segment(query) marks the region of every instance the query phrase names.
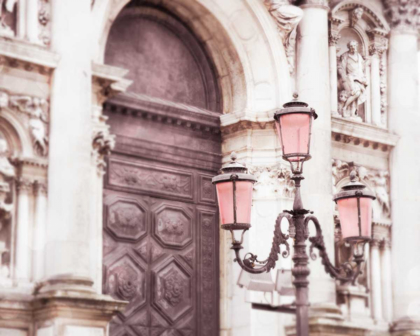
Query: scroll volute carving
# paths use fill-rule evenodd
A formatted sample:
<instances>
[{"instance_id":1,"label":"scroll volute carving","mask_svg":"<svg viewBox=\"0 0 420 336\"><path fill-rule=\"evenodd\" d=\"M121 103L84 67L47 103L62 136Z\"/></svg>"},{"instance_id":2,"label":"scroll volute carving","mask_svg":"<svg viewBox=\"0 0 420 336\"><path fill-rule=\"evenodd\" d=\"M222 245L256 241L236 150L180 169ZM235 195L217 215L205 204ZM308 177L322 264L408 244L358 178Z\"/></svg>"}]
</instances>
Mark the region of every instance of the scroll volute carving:
<instances>
[{"instance_id":1,"label":"scroll volute carving","mask_svg":"<svg viewBox=\"0 0 420 336\"><path fill-rule=\"evenodd\" d=\"M15 177L15 169L10 162L8 157L9 153L8 144L5 139L0 137L0 283L10 276L10 259L11 237L12 230L11 229L11 219L14 207L13 202L13 181Z\"/></svg>"}]
</instances>

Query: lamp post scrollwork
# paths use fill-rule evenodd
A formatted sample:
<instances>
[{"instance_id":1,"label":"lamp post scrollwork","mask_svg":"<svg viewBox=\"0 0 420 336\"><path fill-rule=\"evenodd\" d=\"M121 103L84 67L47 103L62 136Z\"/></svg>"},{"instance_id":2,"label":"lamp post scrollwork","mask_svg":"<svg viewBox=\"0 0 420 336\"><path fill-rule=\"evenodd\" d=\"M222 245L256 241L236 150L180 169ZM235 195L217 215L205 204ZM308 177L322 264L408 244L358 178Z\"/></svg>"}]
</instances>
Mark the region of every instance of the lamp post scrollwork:
<instances>
[{"instance_id":1,"label":"lamp post scrollwork","mask_svg":"<svg viewBox=\"0 0 420 336\"><path fill-rule=\"evenodd\" d=\"M289 238L293 239L293 253L292 258L294 265L292 269L293 283L296 289L296 299L294 304L287 307L296 310L296 326L297 336L309 336L308 313L309 257L306 251L306 240L310 241L309 252L311 259L317 259L313 249L318 249L320 259L327 273L334 278L344 283L354 283L361 272L362 264L364 260L364 246L371 238L371 201L376 198L370 191L366 190L364 185L357 181L355 172L350 173L350 182L346 185L333 197L338 206L340 220L342 228L343 239L353 246L353 260L337 266L333 265L328 256L320 223L311 211L304 209L300 192L303 168L303 163L311 158L309 154L312 120L317 118L316 112L305 103L299 101L296 94L295 99L283 106L274 116L279 137L283 152L283 159L290 162L293 175L291 179L295 182L296 191L292 210L280 213L276 219L271 250L267 259L261 261L254 253L246 253L242 259L241 254L244 234L251 227L250 223L252 196L252 187L256 180L248 171L245 166L237 162L235 153L230 163L221 169L221 174L213 178L213 183L216 185L222 228L231 232L232 236L232 248L235 254L235 260L244 271L254 274L268 272L275 267L280 254L286 259L290 254ZM285 218L289 223L288 234L282 231L281 223ZM316 235L309 237L308 227L310 223L314 224ZM242 231L239 240L235 239L234 231ZM284 250L280 250L283 244Z\"/></svg>"}]
</instances>

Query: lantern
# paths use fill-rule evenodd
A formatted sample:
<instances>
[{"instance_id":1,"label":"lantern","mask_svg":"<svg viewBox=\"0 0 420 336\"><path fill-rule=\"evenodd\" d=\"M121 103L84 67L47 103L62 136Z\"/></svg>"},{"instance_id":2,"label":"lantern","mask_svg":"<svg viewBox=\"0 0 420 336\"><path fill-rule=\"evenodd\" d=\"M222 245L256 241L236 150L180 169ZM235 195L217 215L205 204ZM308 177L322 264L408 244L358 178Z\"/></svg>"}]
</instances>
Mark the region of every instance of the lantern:
<instances>
[{"instance_id":1,"label":"lantern","mask_svg":"<svg viewBox=\"0 0 420 336\"><path fill-rule=\"evenodd\" d=\"M256 178L252 175L248 173L248 169L243 165L237 162L236 161L236 154L232 153L231 158L231 162L221 169L221 174L216 176L212 179L212 183L216 185L216 189L219 208L222 226L223 229L230 230L247 230L250 226L253 184L256 182Z\"/></svg>"},{"instance_id":2,"label":"lantern","mask_svg":"<svg viewBox=\"0 0 420 336\"><path fill-rule=\"evenodd\" d=\"M361 183L356 181L356 172L352 171L350 175L350 182L341 188L343 189L333 197L338 206L339 216L343 239L349 242L365 242L371 239L372 207L372 201L376 198L373 193L365 189L367 187Z\"/></svg>"},{"instance_id":3,"label":"lantern","mask_svg":"<svg viewBox=\"0 0 420 336\"><path fill-rule=\"evenodd\" d=\"M316 119L317 115L314 109L310 108L306 103L298 101L298 95L294 93L294 99L290 102L284 104L282 109L276 111L274 117L279 139L282 146L283 155L283 159L290 162L292 171L295 174L302 174L303 162L310 159L310 143L312 122L312 118Z\"/></svg>"}]
</instances>

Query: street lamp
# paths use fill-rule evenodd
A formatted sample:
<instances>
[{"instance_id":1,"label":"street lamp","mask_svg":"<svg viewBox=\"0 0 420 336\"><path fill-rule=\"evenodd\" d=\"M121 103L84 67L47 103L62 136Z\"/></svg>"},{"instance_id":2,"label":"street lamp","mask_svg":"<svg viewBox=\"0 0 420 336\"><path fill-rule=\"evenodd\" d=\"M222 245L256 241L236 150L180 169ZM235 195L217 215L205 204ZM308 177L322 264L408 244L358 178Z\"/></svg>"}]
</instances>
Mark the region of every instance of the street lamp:
<instances>
[{"instance_id":1,"label":"street lamp","mask_svg":"<svg viewBox=\"0 0 420 336\"><path fill-rule=\"evenodd\" d=\"M294 239L294 252L292 258L294 265L292 270L293 284L296 289L296 303L281 308L295 310L297 336L309 336L308 311L308 277L310 273L308 266L308 256L306 252L306 241L309 237L310 244L309 252L312 259L317 258L312 249L318 249L320 257L327 273L343 283L350 282L354 284L357 278L361 273L361 267L364 260L364 246L371 238L371 202L375 198L371 192L365 189L364 185L356 181L356 175L353 170L350 175L351 181L342 188L333 198L338 207L343 237L353 248L353 262L346 262L339 266L334 266L328 257L320 224L317 218L313 216L311 211L304 209L300 193L300 184L303 179L303 163L311 158L310 153L310 144L312 120L317 118L316 112L305 103L298 101L296 94L292 101L283 105L283 108L276 112L274 116L283 152L283 158L291 164L292 176L296 189L293 210L280 213L276 220L271 251L267 259L259 260L256 254L247 253L242 260L240 255L244 234L251 226L250 222L252 191L252 187L256 180L248 171L246 167L236 161L236 155L232 155L232 161L221 169L221 174L214 177L212 181L216 186L222 224L222 228L231 232L232 236L232 246L238 263L243 270L254 274L268 272L275 267L280 251L280 245L284 245L285 249L282 253L282 257L288 257L290 250L288 238ZM289 223L289 234L282 233L281 222L285 217ZM308 227L311 221L314 225L316 230L316 236L310 237ZM234 233L237 230L242 230L241 239L236 241Z\"/></svg>"}]
</instances>

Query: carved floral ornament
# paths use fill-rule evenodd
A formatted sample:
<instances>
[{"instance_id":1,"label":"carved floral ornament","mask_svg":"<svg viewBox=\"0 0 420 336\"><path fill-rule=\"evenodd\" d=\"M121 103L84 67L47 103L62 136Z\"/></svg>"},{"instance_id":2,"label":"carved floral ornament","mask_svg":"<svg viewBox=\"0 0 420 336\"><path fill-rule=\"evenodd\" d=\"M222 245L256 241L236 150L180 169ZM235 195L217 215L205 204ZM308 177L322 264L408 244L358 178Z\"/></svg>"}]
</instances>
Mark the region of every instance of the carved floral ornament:
<instances>
[{"instance_id":1,"label":"carved floral ornament","mask_svg":"<svg viewBox=\"0 0 420 336\"><path fill-rule=\"evenodd\" d=\"M374 219L377 220L386 219L384 220L390 219L391 212L390 205L390 194L389 196L390 189L389 172L385 170L376 170L370 169L360 166L355 166L352 162L348 163L337 159L332 159L332 178L333 192L335 193L339 185L341 185L344 180L348 178L352 170L356 170L359 180L367 185L376 194L376 199L373 203Z\"/></svg>"},{"instance_id":2,"label":"carved floral ornament","mask_svg":"<svg viewBox=\"0 0 420 336\"><path fill-rule=\"evenodd\" d=\"M420 26L420 5L418 0L383 0L385 8L385 13L389 21L392 28L401 31L411 33L417 33Z\"/></svg>"},{"instance_id":3,"label":"carved floral ornament","mask_svg":"<svg viewBox=\"0 0 420 336\"><path fill-rule=\"evenodd\" d=\"M263 197L265 196L272 197L275 195L286 198L294 198L295 188L294 183L291 179L292 174L289 169L281 166L250 166L248 168L250 174L254 175L257 179L257 181L254 185L254 189L257 193L258 196Z\"/></svg>"}]
</instances>

